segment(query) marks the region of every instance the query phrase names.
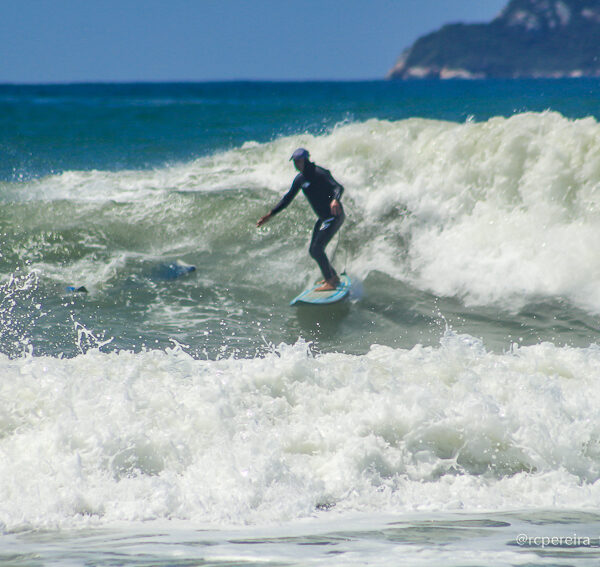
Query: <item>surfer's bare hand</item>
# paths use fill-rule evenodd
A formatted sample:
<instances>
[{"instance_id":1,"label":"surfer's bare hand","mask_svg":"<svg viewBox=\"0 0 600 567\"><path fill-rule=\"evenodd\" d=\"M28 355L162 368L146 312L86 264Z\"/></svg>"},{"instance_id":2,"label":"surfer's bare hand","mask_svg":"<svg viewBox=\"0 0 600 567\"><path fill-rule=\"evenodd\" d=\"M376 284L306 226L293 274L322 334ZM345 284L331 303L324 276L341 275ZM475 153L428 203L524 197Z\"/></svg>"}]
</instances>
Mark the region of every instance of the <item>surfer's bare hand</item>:
<instances>
[{"instance_id":1,"label":"surfer's bare hand","mask_svg":"<svg viewBox=\"0 0 600 567\"><path fill-rule=\"evenodd\" d=\"M260 227L266 223L271 217L272 216L271 213L268 213L260 218L255 226Z\"/></svg>"},{"instance_id":2,"label":"surfer's bare hand","mask_svg":"<svg viewBox=\"0 0 600 567\"><path fill-rule=\"evenodd\" d=\"M330 208L332 215L337 216L341 214L342 210L341 205L337 199L333 199L330 204Z\"/></svg>"}]
</instances>

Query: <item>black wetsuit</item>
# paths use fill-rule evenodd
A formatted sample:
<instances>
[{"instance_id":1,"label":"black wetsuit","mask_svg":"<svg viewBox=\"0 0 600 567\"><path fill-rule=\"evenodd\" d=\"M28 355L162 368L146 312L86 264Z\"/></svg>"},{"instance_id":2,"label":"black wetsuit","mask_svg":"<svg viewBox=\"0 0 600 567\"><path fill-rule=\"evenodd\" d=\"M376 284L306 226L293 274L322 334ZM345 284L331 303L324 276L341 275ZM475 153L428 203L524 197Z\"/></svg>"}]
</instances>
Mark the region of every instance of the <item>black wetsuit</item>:
<instances>
[{"instance_id":1,"label":"black wetsuit","mask_svg":"<svg viewBox=\"0 0 600 567\"><path fill-rule=\"evenodd\" d=\"M325 247L344 222L345 216L343 208L339 216L332 215L330 205L333 199L340 201L344 188L334 179L329 171L307 161L303 172L299 173L294 180L290 189L272 210L270 214L275 215L289 205L301 188L318 217L314 228L309 251L310 255L316 260L326 281L337 276L324 251Z\"/></svg>"}]
</instances>

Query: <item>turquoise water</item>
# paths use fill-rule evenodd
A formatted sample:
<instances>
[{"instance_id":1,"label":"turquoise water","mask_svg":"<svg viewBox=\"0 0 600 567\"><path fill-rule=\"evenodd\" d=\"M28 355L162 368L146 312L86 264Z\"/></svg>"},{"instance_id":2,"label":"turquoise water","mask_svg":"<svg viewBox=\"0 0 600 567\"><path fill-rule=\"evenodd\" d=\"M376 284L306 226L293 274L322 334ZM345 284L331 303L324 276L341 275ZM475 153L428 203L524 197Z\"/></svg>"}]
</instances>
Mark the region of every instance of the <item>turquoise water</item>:
<instances>
[{"instance_id":1,"label":"turquoise water","mask_svg":"<svg viewBox=\"0 0 600 567\"><path fill-rule=\"evenodd\" d=\"M600 136L597 80L535 81L179 84L0 86L0 465L0 552L7 564L265 564L318 564L335 557L339 564L397 564L400 556L422 565L592 564L597 559L600 452L598 316L600 312ZM328 248L336 268L347 271L354 282L350 300L328 308L288 307L289 300L319 275L306 250L315 216L302 197L260 230L254 224L287 191L295 173L288 156L302 145L345 186L346 224Z\"/></svg>"}]
</instances>

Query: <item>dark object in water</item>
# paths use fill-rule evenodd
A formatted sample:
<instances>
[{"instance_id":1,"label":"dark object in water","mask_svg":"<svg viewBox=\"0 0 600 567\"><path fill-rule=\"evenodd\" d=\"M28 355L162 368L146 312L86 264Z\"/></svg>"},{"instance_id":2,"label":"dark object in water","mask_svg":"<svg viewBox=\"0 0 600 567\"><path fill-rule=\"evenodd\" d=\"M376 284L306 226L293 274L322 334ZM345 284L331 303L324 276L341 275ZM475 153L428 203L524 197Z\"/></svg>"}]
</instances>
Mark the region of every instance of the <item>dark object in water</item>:
<instances>
[{"instance_id":1,"label":"dark object in water","mask_svg":"<svg viewBox=\"0 0 600 567\"><path fill-rule=\"evenodd\" d=\"M74 286L67 286L67 291L83 293L88 293L88 291L85 286L76 287Z\"/></svg>"},{"instance_id":2,"label":"dark object in water","mask_svg":"<svg viewBox=\"0 0 600 567\"><path fill-rule=\"evenodd\" d=\"M196 267L192 265L188 265L180 262L172 262L167 264L162 264L158 266L153 270L152 275L153 278L168 280L172 280L195 271Z\"/></svg>"}]
</instances>

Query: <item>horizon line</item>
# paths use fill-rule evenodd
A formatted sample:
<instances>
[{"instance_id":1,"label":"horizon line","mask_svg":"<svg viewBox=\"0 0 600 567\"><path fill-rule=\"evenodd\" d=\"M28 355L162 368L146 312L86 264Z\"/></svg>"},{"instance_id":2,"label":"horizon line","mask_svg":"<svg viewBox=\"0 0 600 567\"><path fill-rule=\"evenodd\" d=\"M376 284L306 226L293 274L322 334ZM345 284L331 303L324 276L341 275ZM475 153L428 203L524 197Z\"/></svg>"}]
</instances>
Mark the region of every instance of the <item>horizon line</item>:
<instances>
[{"instance_id":1,"label":"horizon line","mask_svg":"<svg viewBox=\"0 0 600 567\"><path fill-rule=\"evenodd\" d=\"M376 77L374 78L290 78L275 79L259 78L261 79L251 78L205 79L101 79L79 80L35 81L7 81L0 79L0 86L57 86L80 85L139 84L189 84L212 83L298 83L305 82L309 83L340 82L350 83L355 82L390 82L390 79L383 77Z\"/></svg>"}]
</instances>

